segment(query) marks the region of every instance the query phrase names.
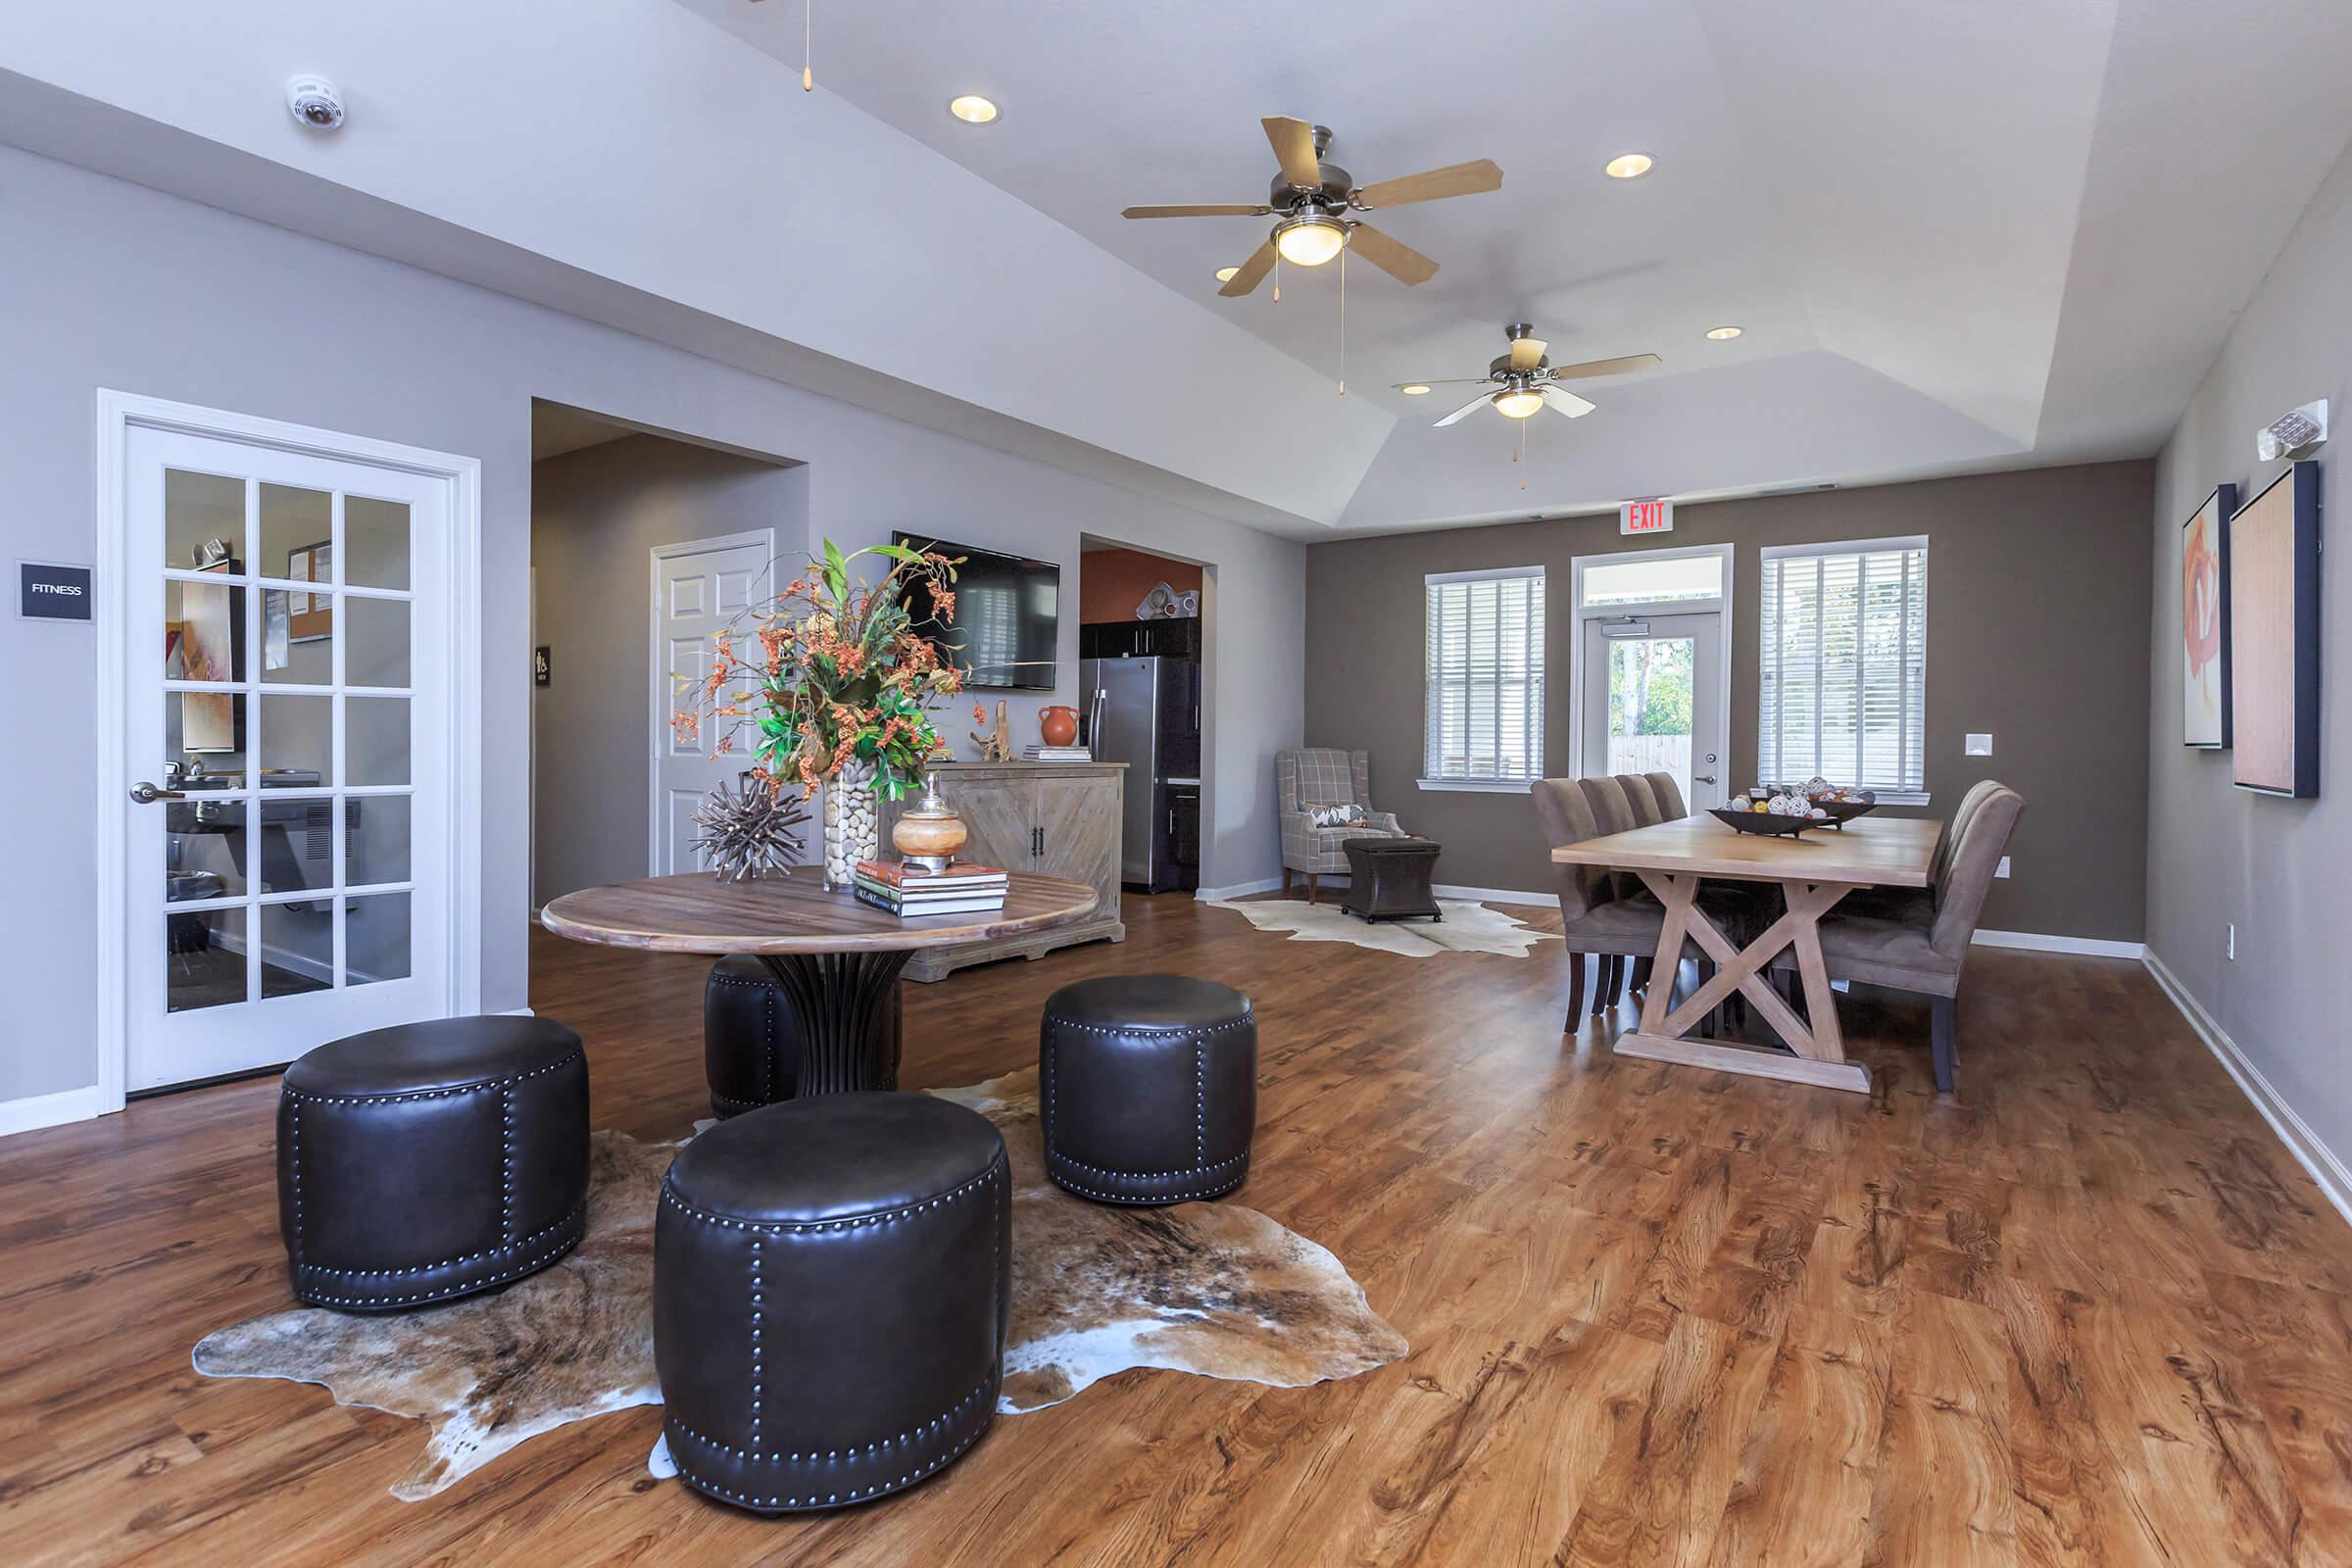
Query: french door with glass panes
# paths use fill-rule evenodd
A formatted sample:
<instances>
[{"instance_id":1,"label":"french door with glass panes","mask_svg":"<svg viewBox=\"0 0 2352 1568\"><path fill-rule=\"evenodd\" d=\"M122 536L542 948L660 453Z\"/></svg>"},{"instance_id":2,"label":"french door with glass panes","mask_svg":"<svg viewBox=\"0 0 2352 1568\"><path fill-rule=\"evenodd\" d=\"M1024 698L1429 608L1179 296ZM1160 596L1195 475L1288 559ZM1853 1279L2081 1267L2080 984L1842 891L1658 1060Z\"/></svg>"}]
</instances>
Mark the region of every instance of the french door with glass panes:
<instances>
[{"instance_id":1,"label":"french door with glass panes","mask_svg":"<svg viewBox=\"0 0 2352 1568\"><path fill-rule=\"evenodd\" d=\"M132 424L124 440L122 579L124 648L125 1086L129 1093L286 1062L328 1039L450 1011L452 603L446 480L360 462Z\"/></svg>"}]
</instances>

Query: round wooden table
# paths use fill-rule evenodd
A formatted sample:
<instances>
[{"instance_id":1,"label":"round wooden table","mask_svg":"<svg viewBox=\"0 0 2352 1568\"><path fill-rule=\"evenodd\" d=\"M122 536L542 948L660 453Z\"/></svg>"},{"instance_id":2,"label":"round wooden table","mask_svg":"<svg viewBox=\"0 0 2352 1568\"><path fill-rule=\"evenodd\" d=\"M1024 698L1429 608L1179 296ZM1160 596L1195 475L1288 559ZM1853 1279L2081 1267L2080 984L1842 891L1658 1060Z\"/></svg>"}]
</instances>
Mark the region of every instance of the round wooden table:
<instances>
[{"instance_id":1,"label":"round wooden table","mask_svg":"<svg viewBox=\"0 0 2352 1568\"><path fill-rule=\"evenodd\" d=\"M1093 911L1098 895L1086 884L1041 875L1010 872L1005 903L999 910L902 919L843 892L826 892L816 869L804 869L789 877L725 883L709 873L687 873L580 890L548 903L540 918L548 931L582 942L650 951L758 956L772 974L794 1012L801 1038L795 1097L896 1087L896 1061L884 1028L902 971L916 950L1021 934L1074 922Z\"/></svg>"}]
</instances>

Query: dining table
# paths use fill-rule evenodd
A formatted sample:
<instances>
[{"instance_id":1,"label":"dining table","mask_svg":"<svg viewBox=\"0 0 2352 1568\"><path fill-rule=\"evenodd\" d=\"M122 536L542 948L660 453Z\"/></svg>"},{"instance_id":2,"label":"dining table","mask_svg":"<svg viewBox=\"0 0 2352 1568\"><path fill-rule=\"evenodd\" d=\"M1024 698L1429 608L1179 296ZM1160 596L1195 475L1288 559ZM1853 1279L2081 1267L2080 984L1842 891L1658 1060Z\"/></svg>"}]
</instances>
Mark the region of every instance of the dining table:
<instances>
[{"instance_id":1,"label":"dining table","mask_svg":"<svg viewBox=\"0 0 2352 1568\"><path fill-rule=\"evenodd\" d=\"M1820 940L1820 922L1847 894L1864 887L1927 888L1942 823L1935 819L1867 816L1790 836L1743 832L1711 815L1693 815L1562 845L1550 851L1553 861L1635 872L1664 906L1664 918L1639 1024L1612 1044L1616 1054L1868 1094L1872 1082L1867 1065L1847 1059ZM1710 879L1780 885L1784 906L1778 916L1742 948L1716 924L1696 899L1701 883ZM1692 1033L1735 990L1746 1000L1783 1042L1779 1048L1697 1038ZM1678 1003L1674 994L1688 937L1717 966ZM1771 983L1770 964L1791 950L1806 1010L1800 1015Z\"/></svg>"},{"instance_id":2,"label":"dining table","mask_svg":"<svg viewBox=\"0 0 2352 1568\"><path fill-rule=\"evenodd\" d=\"M550 933L585 943L654 952L757 956L774 979L799 1029L795 1097L895 1088L897 1071L895 1017L901 972L918 950L1025 934L1080 920L1094 910L1098 894L1089 884L1044 875L1010 871L1002 909L903 917L858 900L847 890L827 890L814 869L728 882L710 872L681 873L582 889L547 903L540 921Z\"/></svg>"}]
</instances>

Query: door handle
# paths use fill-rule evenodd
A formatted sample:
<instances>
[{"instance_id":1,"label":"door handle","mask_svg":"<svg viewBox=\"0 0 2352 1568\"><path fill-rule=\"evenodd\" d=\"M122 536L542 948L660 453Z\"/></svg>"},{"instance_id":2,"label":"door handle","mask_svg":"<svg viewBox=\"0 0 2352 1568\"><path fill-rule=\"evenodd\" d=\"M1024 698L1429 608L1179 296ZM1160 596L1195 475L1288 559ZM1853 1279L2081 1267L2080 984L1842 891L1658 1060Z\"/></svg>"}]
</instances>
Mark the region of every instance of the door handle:
<instances>
[{"instance_id":1,"label":"door handle","mask_svg":"<svg viewBox=\"0 0 2352 1568\"><path fill-rule=\"evenodd\" d=\"M1042 858L1044 852L1043 848L1044 830L1042 825L1033 827L1031 853L1034 858Z\"/></svg>"},{"instance_id":2,"label":"door handle","mask_svg":"<svg viewBox=\"0 0 2352 1568\"><path fill-rule=\"evenodd\" d=\"M134 803L145 805L168 800L180 800L185 798L183 792L159 788L151 782L141 781L129 787L128 796Z\"/></svg>"},{"instance_id":3,"label":"door handle","mask_svg":"<svg viewBox=\"0 0 2352 1568\"><path fill-rule=\"evenodd\" d=\"M1701 782L1712 784L1717 782L1717 775L1694 775L1694 782Z\"/></svg>"}]
</instances>

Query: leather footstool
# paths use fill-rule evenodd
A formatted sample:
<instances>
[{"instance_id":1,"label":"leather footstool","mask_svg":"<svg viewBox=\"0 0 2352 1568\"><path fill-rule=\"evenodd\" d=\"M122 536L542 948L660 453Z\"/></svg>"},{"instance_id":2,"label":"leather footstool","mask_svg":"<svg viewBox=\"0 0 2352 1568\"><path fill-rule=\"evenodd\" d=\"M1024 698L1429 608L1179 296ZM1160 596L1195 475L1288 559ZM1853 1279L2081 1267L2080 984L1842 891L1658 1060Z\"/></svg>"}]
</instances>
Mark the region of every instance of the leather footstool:
<instances>
[{"instance_id":1,"label":"leather footstool","mask_svg":"<svg viewBox=\"0 0 2352 1568\"><path fill-rule=\"evenodd\" d=\"M1220 1196L1240 1186L1247 1177L1254 1126L1256 1025L1249 998L1222 984L1179 975L1101 977L1062 987L1046 1004L1041 1031L1040 1099L1048 1174L1063 1190L1102 1202L1155 1204Z\"/></svg>"},{"instance_id":2,"label":"leather footstool","mask_svg":"<svg viewBox=\"0 0 2352 1568\"><path fill-rule=\"evenodd\" d=\"M800 1057L800 1039L795 1014L767 967L755 956L731 956L715 963L706 983L705 1029L706 1072L713 1114L722 1119L793 1098ZM887 1055L895 1073L899 1053L900 1013L895 990L884 1025L892 1032Z\"/></svg>"},{"instance_id":3,"label":"leather footstool","mask_svg":"<svg viewBox=\"0 0 2352 1568\"><path fill-rule=\"evenodd\" d=\"M706 984L705 1020L706 1071L713 1115L723 1118L792 1098L799 1057L799 1030L785 997L764 964L753 956L732 956L715 962Z\"/></svg>"},{"instance_id":4,"label":"leather footstool","mask_svg":"<svg viewBox=\"0 0 2352 1568\"><path fill-rule=\"evenodd\" d=\"M1003 1137L977 1112L933 1096L875 1092L800 1099L729 1119L686 1144L664 1179L655 1229L655 1356L668 1451L683 1479L707 1495L760 1513L792 1512L862 1501L917 1484L959 1456L992 1425L1001 1382L1010 1293L1010 1176Z\"/></svg>"},{"instance_id":5,"label":"leather footstool","mask_svg":"<svg viewBox=\"0 0 2352 1568\"><path fill-rule=\"evenodd\" d=\"M492 1016L429 1021L375 1030L320 1046L294 1062L282 1076L277 1134L279 1213L294 1296L315 1305L364 1312L401 1310L462 1297L526 1276L563 1257L578 1241L584 1227L588 1154L588 1075L580 1039L570 1028L546 1018Z\"/></svg>"}]
</instances>

